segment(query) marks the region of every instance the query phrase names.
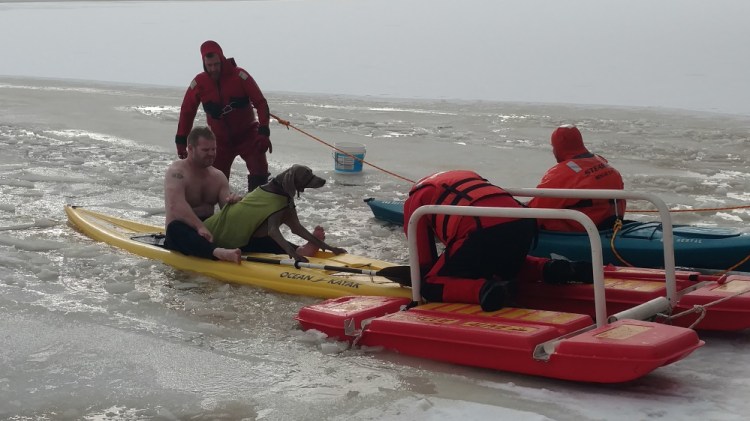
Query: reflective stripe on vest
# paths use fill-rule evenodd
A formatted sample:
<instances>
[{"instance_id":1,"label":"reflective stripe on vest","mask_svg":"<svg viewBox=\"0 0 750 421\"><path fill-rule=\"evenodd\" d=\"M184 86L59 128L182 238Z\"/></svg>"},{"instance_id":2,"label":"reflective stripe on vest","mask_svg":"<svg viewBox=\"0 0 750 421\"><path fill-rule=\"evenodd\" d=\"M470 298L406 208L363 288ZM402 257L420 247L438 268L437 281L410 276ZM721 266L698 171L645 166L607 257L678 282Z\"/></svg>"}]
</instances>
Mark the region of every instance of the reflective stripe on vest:
<instances>
[{"instance_id":1,"label":"reflective stripe on vest","mask_svg":"<svg viewBox=\"0 0 750 421\"><path fill-rule=\"evenodd\" d=\"M570 169L577 173L581 171L582 169L578 164L573 161L568 161L566 164Z\"/></svg>"}]
</instances>

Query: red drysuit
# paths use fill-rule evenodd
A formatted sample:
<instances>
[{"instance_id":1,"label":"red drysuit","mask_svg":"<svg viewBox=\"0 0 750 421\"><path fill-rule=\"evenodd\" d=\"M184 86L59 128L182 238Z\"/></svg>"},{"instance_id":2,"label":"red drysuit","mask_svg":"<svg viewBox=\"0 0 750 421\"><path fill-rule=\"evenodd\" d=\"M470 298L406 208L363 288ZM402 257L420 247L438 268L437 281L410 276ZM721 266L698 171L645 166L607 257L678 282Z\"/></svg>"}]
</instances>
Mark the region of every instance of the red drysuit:
<instances>
[{"instance_id":1,"label":"red drysuit","mask_svg":"<svg viewBox=\"0 0 750 421\"><path fill-rule=\"evenodd\" d=\"M267 102L253 78L243 69L237 66L233 58L225 58L220 46L215 41L206 41L201 47L201 58L212 52L221 58L221 73L217 82L205 71L197 75L187 90L182 103L175 142L180 146L186 144L187 136L192 128L199 105L202 104L208 123L217 138L217 153L214 166L223 172L229 178L231 165L236 156L240 156L246 163L250 176L268 177L268 165L265 151L270 143L268 139L270 132L268 127L270 114ZM253 108L259 112L257 122Z\"/></svg>"},{"instance_id":2,"label":"red drysuit","mask_svg":"<svg viewBox=\"0 0 750 421\"><path fill-rule=\"evenodd\" d=\"M591 153L584 147L580 131L574 126L562 126L552 133L551 140L553 151L558 163L546 172L537 188L582 189L623 189L624 185L621 174L602 157ZM611 228L616 216L623 219L626 205L626 200L548 198L534 198L527 205L532 208L575 209L582 212L591 218L599 228ZM555 231L585 231L582 225L572 220L552 219L539 219L540 228Z\"/></svg>"}]
</instances>

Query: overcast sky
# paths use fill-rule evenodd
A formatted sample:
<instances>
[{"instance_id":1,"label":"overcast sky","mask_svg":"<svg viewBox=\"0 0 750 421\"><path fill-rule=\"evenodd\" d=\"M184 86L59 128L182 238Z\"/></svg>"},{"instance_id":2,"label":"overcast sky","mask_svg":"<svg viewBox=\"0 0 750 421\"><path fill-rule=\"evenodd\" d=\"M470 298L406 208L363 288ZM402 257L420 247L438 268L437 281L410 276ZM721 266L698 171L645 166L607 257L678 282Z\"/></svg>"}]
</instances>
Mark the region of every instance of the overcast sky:
<instances>
[{"instance_id":1,"label":"overcast sky","mask_svg":"<svg viewBox=\"0 0 750 421\"><path fill-rule=\"evenodd\" d=\"M201 70L198 48L203 40L214 39L255 77L263 90L405 97L672 107L698 110L750 114L747 42L750 38L750 2L743 0L706 1L698 0L565 0L291 0L287 1L91 2L0 2L0 37L5 41L0 74L184 86Z\"/></svg>"}]
</instances>

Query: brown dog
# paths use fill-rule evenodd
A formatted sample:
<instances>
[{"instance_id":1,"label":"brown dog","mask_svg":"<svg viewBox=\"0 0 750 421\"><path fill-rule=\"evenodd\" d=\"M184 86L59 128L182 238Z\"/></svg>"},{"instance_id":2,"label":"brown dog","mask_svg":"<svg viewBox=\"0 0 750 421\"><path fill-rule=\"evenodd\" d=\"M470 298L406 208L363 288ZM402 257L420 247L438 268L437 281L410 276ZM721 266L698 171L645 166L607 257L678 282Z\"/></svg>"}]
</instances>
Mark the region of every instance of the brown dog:
<instances>
[{"instance_id":1,"label":"brown dog","mask_svg":"<svg viewBox=\"0 0 750 421\"><path fill-rule=\"evenodd\" d=\"M296 164L272 178L267 184L259 188L269 193L286 196L289 200L287 207L268 216L252 235L253 238L264 237L270 237L293 259L304 262L308 261L303 254L307 254L311 249L313 253L318 249L330 250L335 254L347 253L344 249L331 246L324 242L322 238L318 238L309 231L300 223L294 201L306 188L320 188L325 184L325 180L315 175L311 169L303 165ZM281 224L289 227L292 233L308 241L308 245L296 249L293 245L284 238L280 230Z\"/></svg>"}]
</instances>

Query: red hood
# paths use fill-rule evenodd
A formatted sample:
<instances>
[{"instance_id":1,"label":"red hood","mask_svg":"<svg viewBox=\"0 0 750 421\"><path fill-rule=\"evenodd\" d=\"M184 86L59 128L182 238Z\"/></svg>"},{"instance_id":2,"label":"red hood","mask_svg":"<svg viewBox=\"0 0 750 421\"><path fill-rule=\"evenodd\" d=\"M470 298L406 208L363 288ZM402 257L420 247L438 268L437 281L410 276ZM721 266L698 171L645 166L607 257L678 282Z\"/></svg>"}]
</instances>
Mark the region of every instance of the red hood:
<instances>
[{"instance_id":1,"label":"red hood","mask_svg":"<svg viewBox=\"0 0 750 421\"><path fill-rule=\"evenodd\" d=\"M222 73L229 71L230 67L228 64L234 64L234 59L227 59L224 55L222 49L217 42L211 40L207 40L200 46L201 58L201 62L205 56L211 53L216 54L220 57ZM204 65L204 71L206 70Z\"/></svg>"},{"instance_id":2,"label":"red hood","mask_svg":"<svg viewBox=\"0 0 750 421\"><path fill-rule=\"evenodd\" d=\"M583 143L582 136L579 130L573 125L565 125L556 129L551 136L551 144L553 149L553 153L557 160L557 162L560 162L571 159L576 156L589 153Z\"/></svg>"}]
</instances>

